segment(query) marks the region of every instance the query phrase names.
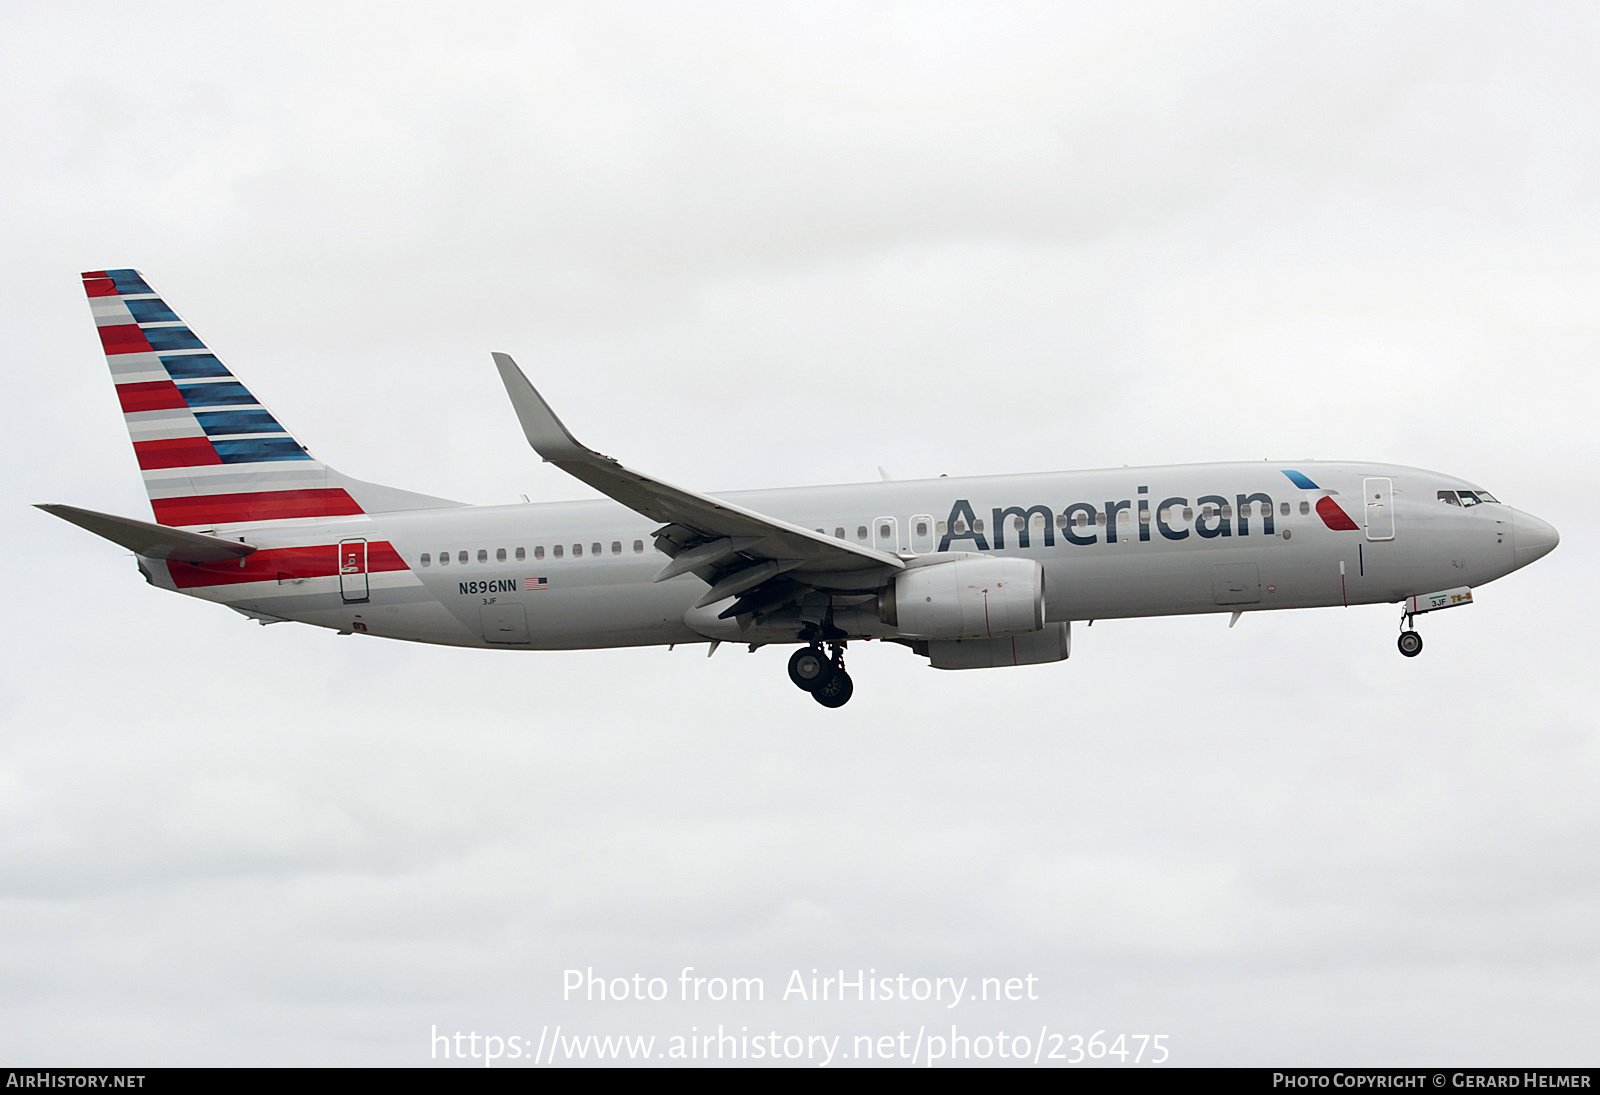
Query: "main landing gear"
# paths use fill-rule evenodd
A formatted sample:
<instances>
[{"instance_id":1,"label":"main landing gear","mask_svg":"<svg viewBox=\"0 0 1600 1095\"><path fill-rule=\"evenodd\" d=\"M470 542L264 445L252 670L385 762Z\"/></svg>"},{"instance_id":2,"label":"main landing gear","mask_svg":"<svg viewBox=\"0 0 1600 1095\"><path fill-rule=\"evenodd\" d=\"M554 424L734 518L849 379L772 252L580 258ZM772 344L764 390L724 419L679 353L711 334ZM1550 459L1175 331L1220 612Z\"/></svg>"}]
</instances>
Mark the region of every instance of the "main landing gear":
<instances>
[{"instance_id":1,"label":"main landing gear","mask_svg":"<svg viewBox=\"0 0 1600 1095\"><path fill-rule=\"evenodd\" d=\"M815 642L796 651L788 661L788 674L796 686L810 693L819 704L831 708L842 707L853 696L853 682L844 668L843 657L845 645L843 641L829 642L830 654L824 654L822 644Z\"/></svg>"},{"instance_id":2,"label":"main landing gear","mask_svg":"<svg viewBox=\"0 0 1600 1095\"><path fill-rule=\"evenodd\" d=\"M1415 657L1423 650L1423 640L1420 634L1415 630L1414 617L1409 612L1402 615L1401 631L1397 643L1400 653L1407 658Z\"/></svg>"}]
</instances>

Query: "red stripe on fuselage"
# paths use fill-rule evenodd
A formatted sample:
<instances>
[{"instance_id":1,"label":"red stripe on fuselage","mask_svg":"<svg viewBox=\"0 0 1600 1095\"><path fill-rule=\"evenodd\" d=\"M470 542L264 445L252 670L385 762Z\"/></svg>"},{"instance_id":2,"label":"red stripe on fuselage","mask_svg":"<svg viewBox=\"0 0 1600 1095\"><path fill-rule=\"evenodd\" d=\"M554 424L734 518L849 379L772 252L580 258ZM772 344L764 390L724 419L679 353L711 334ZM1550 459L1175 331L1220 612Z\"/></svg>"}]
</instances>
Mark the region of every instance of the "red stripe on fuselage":
<instances>
[{"instance_id":1,"label":"red stripe on fuselage","mask_svg":"<svg viewBox=\"0 0 1600 1095\"><path fill-rule=\"evenodd\" d=\"M259 550L241 561L195 564L172 561L167 565L177 588L188 589L197 587L335 576L339 573L339 544ZM378 541L367 544L367 573L376 573L408 570L406 564L388 541Z\"/></svg>"},{"instance_id":2,"label":"red stripe on fuselage","mask_svg":"<svg viewBox=\"0 0 1600 1095\"><path fill-rule=\"evenodd\" d=\"M152 499L152 506L158 523L170 526L210 526L255 521L357 515L363 512L353 498L341 488L271 491L233 494L193 496Z\"/></svg>"},{"instance_id":3,"label":"red stripe on fuselage","mask_svg":"<svg viewBox=\"0 0 1600 1095\"><path fill-rule=\"evenodd\" d=\"M116 384L116 390L124 413L172 409L187 409L187 404L180 390L169 380Z\"/></svg>"},{"instance_id":4,"label":"red stripe on fuselage","mask_svg":"<svg viewBox=\"0 0 1600 1095\"><path fill-rule=\"evenodd\" d=\"M97 328L106 356L138 352L152 352L151 347L143 332L137 324L104 325Z\"/></svg>"},{"instance_id":5,"label":"red stripe on fuselage","mask_svg":"<svg viewBox=\"0 0 1600 1095\"><path fill-rule=\"evenodd\" d=\"M221 459L207 437L187 437L135 442L134 447L140 468L144 470L222 464Z\"/></svg>"},{"instance_id":6,"label":"red stripe on fuselage","mask_svg":"<svg viewBox=\"0 0 1600 1095\"><path fill-rule=\"evenodd\" d=\"M1331 497L1323 496L1316 504L1316 511L1328 527L1336 531L1357 531L1359 527Z\"/></svg>"}]
</instances>

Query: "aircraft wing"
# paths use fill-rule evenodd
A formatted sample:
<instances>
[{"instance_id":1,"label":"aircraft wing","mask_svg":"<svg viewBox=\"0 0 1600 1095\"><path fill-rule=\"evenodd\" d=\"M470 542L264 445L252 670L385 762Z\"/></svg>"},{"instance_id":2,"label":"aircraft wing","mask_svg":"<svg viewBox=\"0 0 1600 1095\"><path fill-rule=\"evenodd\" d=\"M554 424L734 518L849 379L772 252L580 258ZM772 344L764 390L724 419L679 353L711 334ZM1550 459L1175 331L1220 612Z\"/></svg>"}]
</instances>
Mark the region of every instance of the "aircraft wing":
<instances>
[{"instance_id":1,"label":"aircraft wing","mask_svg":"<svg viewBox=\"0 0 1600 1095\"><path fill-rule=\"evenodd\" d=\"M582 445L571 435L508 354L492 354L528 442L542 458L640 514L665 524L656 534L656 545L674 560L657 576L660 581L692 570L714 585L700 603L707 604L741 593L749 606L758 602L751 592L784 575L789 584L832 586L850 572L881 572L885 581L905 564L895 555L821 534L811 530L658 480ZM861 573L856 581L871 582L870 573ZM769 588L766 600L777 594Z\"/></svg>"}]
</instances>

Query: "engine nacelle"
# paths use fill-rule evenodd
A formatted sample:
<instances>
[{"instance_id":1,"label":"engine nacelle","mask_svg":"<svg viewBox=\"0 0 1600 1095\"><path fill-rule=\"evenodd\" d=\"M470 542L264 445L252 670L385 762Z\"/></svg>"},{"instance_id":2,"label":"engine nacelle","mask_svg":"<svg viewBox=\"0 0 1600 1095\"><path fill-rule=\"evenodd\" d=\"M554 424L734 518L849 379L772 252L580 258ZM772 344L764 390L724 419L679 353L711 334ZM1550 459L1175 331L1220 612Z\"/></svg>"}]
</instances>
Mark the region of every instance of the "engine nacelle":
<instances>
[{"instance_id":1,"label":"engine nacelle","mask_svg":"<svg viewBox=\"0 0 1600 1095\"><path fill-rule=\"evenodd\" d=\"M1071 643L1070 622L1052 623L1037 632L1004 638L988 639L929 641L926 646L931 666L936 669L953 670L1054 663L1069 658Z\"/></svg>"},{"instance_id":2,"label":"engine nacelle","mask_svg":"<svg viewBox=\"0 0 1600 1095\"><path fill-rule=\"evenodd\" d=\"M880 602L879 617L905 638L936 640L999 638L1038 632L1045 624L1044 577L1040 562L1007 556L957 560L910 568L899 573Z\"/></svg>"}]
</instances>

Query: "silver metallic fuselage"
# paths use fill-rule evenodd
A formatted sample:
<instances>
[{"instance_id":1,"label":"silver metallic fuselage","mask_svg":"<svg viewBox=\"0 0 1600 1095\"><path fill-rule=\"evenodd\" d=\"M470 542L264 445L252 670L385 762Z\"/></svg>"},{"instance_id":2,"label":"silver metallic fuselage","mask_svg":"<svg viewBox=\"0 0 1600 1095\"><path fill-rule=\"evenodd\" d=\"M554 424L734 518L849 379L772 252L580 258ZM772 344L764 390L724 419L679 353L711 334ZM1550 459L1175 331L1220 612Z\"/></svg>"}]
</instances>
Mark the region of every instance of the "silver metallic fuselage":
<instances>
[{"instance_id":1,"label":"silver metallic fuselage","mask_svg":"<svg viewBox=\"0 0 1600 1095\"><path fill-rule=\"evenodd\" d=\"M728 493L720 498L795 524L865 542L900 554L963 551L1036 558L1045 568L1047 619L1064 621L1392 602L1442 589L1486 584L1549 552L1558 539L1550 525L1503 504L1459 506L1440 503L1437 491L1478 488L1452 476L1389 464L1300 462L1208 464L854 484ZM249 540L262 549L353 540L390 544L405 566L366 575L366 601L351 602L334 575L185 587L173 574L188 563L149 564L153 582L258 615L400 639L460 646L571 649L696 642L729 635L691 627L684 616L708 586L692 574L652 581L668 560L653 547L654 523L611 500L414 510L249 527ZM1364 481L1376 477L1392 480L1393 537L1373 539L1367 527L1335 529L1315 509L1328 496L1362 526ZM521 605L527 639L510 644L485 637L485 608ZM1254 590L1228 592L1224 577L1253 575ZM1318 484L1315 490L1295 485L1283 469L1296 468ZM916 536L913 518L929 523L928 535Z\"/></svg>"}]
</instances>

